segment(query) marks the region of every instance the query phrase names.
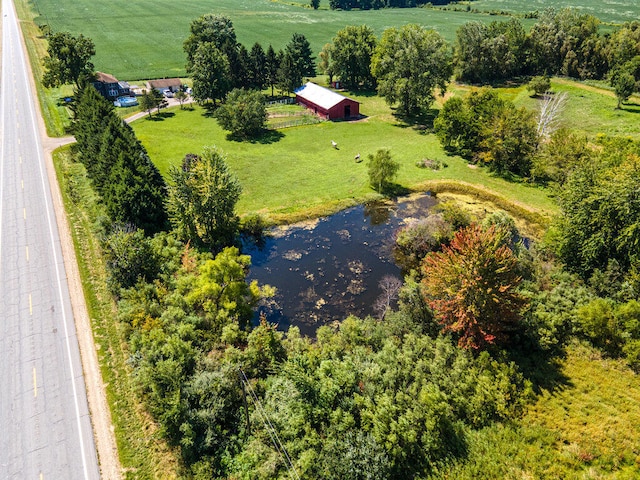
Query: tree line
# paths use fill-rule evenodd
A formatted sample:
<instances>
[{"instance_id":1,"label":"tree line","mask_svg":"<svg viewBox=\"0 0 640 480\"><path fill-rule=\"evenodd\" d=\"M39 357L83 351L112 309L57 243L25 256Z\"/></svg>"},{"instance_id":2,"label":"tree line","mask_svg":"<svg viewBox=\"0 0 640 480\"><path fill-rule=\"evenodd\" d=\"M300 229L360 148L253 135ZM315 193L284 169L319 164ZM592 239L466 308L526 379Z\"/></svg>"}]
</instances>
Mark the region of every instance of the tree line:
<instances>
[{"instance_id":1,"label":"tree line","mask_svg":"<svg viewBox=\"0 0 640 480\"><path fill-rule=\"evenodd\" d=\"M80 161L85 167L95 189L102 199L110 219L114 223L130 225L142 229L149 235L167 228L167 216L164 205L166 194L166 185L164 180L130 127L115 113L113 105L101 96L92 86L88 85L77 93L72 130L77 142L73 147Z\"/></svg>"},{"instance_id":2,"label":"tree line","mask_svg":"<svg viewBox=\"0 0 640 480\"><path fill-rule=\"evenodd\" d=\"M386 30L379 42L371 28L364 26L350 26L338 32L331 42L325 45L320 56L320 70L331 78L337 78L348 88L369 89L377 85L378 92L392 103L399 101L401 108L420 102L403 102L402 98L412 94L406 91L417 87L419 79L431 79L432 86L438 84L433 78L445 78L447 73L453 73L456 80L477 84L495 83L519 77L562 75L582 79L611 79L613 86L629 92L623 101L634 91L640 90L640 22L627 23L612 33L600 34L598 18L569 8L558 10L551 8L543 12L528 33L518 18L488 23L474 22L466 23L457 30L455 43L451 46L441 39L437 40L442 46L435 57L427 43L418 43L410 58L401 53L415 42L415 36L410 36L406 26ZM416 91L415 98L429 98ZM430 57L432 61L418 61Z\"/></svg>"},{"instance_id":3,"label":"tree line","mask_svg":"<svg viewBox=\"0 0 640 480\"><path fill-rule=\"evenodd\" d=\"M354 9L367 10L375 10L383 8L411 8L426 5L445 5L451 3L451 0L329 0L329 7L333 10L350 10ZM313 8L317 8L313 2L312 3Z\"/></svg>"},{"instance_id":4,"label":"tree line","mask_svg":"<svg viewBox=\"0 0 640 480\"><path fill-rule=\"evenodd\" d=\"M186 68L193 81L193 97L201 102L211 99L214 103L224 98L233 88L262 90L267 87L271 88L272 96L276 87L286 92L291 92L301 85L304 76L315 76L315 65L309 42L303 34L294 33L290 41L283 50L276 51L270 44L266 51L259 43L254 44L250 51L243 45L237 42L234 28L230 19L224 15L206 14L192 21L190 28L190 35L184 43L184 49L187 56Z\"/></svg>"}]
</instances>

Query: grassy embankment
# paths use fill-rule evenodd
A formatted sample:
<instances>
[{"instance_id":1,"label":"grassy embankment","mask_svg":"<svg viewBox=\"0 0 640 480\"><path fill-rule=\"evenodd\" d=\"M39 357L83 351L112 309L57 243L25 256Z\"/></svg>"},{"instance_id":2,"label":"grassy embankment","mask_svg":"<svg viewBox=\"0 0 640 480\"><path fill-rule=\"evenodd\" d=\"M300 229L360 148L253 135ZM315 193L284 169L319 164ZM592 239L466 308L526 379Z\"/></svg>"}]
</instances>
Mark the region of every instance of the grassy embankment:
<instances>
[{"instance_id":1,"label":"grassy embankment","mask_svg":"<svg viewBox=\"0 0 640 480\"><path fill-rule=\"evenodd\" d=\"M70 147L64 147L54 154L54 164L61 189L66 212L70 225L84 291L85 298L90 317L103 380L105 384L120 458L125 478L146 479L166 479L177 478L179 467L178 455L167 446L160 436L157 426L145 409L131 369L128 364L129 358L128 346L123 342L122 326L116 320L116 308L111 294L106 287L106 270L99 240L95 234L95 224L99 211L96 206L96 197L85 176L83 167L70 163Z\"/></svg>"},{"instance_id":2,"label":"grassy embankment","mask_svg":"<svg viewBox=\"0 0 640 480\"><path fill-rule=\"evenodd\" d=\"M66 127L69 123L69 113L62 100L66 96L71 95L73 91L72 87L67 85L53 89L47 89L43 87L41 81L43 74L42 59L46 57L47 45L46 40L41 36L41 32L34 22L35 14L26 0L17 0L15 4L17 13L20 20L23 36L28 53L40 105L48 136L56 137L64 135Z\"/></svg>"}]
</instances>

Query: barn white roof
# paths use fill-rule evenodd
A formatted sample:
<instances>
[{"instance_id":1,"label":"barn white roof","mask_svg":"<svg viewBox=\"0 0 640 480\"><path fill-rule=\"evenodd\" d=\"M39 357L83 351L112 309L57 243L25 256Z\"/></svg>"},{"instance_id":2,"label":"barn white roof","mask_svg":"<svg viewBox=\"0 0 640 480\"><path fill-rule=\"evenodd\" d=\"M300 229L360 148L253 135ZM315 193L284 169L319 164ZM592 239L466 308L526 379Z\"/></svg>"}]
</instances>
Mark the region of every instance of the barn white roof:
<instances>
[{"instance_id":1,"label":"barn white roof","mask_svg":"<svg viewBox=\"0 0 640 480\"><path fill-rule=\"evenodd\" d=\"M297 89L296 89L294 93L299 96L327 110L333 107L348 97L346 97L329 89L320 86L311 82L309 82Z\"/></svg>"}]
</instances>

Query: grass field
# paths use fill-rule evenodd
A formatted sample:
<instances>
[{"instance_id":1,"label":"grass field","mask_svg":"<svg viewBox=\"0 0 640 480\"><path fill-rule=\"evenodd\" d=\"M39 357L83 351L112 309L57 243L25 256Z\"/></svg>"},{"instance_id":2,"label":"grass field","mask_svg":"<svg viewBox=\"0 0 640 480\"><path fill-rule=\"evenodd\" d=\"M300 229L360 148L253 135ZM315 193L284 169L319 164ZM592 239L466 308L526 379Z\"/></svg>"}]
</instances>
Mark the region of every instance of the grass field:
<instances>
[{"instance_id":1,"label":"grass field","mask_svg":"<svg viewBox=\"0 0 640 480\"><path fill-rule=\"evenodd\" d=\"M368 24L379 36L385 28L411 23L418 23L428 28L434 28L450 41L454 40L456 28L471 20L489 21L496 20L495 16L423 8L411 9L390 9L374 11L329 11L327 0L322 0L323 9L317 11L297 5L267 0L191 0L185 3L166 0L138 0L134 2L115 0L103 3L86 0L31 0L38 15L35 22L48 24L56 31L69 31L75 34L81 33L93 39L97 52L94 62L97 70L111 73L120 79L133 80L163 77L184 76L185 56L181 46L188 35L190 22L204 13L213 12L229 16L233 21L239 41L249 48L256 40L266 48L271 43L276 49L283 48L295 32L302 33L307 37L316 55L338 30L348 25Z\"/></svg>"},{"instance_id":2,"label":"grass field","mask_svg":"<svg viewBox=\"0 0 640 480\"><path fill-rule=\"evenodd\" d=\"M622 109L616 109L617 101L614 93L606 84L596 86L564 78L553 78L551 90L557 94L565 91L568 95L568 100L562 118L562 125L572 130L591 137L601 134L616 136L628 136L640 141L640 96L636 95L632 96L628 102L624 104ZM522 106L535 111L542 100L538 98L531 98L531 92L526 89L526 85L512 86L496 89L502 97L512 101L518 106ZM451 90L458 95L465 95L472 87L457 85L452 85Z\"/></svg>"},{"instance_id":3,"label":"grass field","mask_svg":"<svg viewBox=\"0 0 640 480\"><path fill-rule=\"evenodd\" d=\"M192 110L172 109L156 120L141 119L132 124L137 135L162 173L166 176L170 165L178 165L186 153L200 153L205 145L215 145L227 153L229 166L235 172L243 186L243 192L238 207L240 213L260 212L277 221L306 212L310 216L316 216L377 196L368 185L366 156L381 148L389 148L394 159L401 163L401 167L397 181L403 187L413 189L429 188L429 182L456 180L488 189L520 204L528 205L532 209L547 212L554 211L555 207L545 191L527 185L507 182L489 174L482 169L471 169L461 158L447 158L435 136L396 120L382 98L358 96L352 93L351 97L362 102L361 112L368 117L356 122L324 122L319 124L279 130L254 143L230 141L214 119L204 116L206 112L197 106ZM418 168L415 163L423 158L444 159L449 167L438 171ZM358 152L364 160L359 164L353 160ZM331 148L331 140L337 141L338 149Z\"/></svg>"},{"instance_id":4,"label":"grass field","mask_svg":"<svg viewBox=\"0 0 640 480\"><path fill-rule=\"evenodd\" d=\"M29 0L37 13L36 23L46 23L56 31L69 31L75 34L81 33L93 39L97 50L95 61L96 69L114 74L119 79L132 80L185 75L182 42L187 38L190 21L205 13L213 12L228 15L235 25L239 41L250 47L256 40L265 46L271 43L276 49L281 48L288 42L294 32L306 34L316 55L343 26L368 24L379 36L385 28L411 23L418 23L428 28L434 28L450 41L454 39L457 28L464 23L477 20L487 22L499 18L486 12L504 11L520 13L554 7L575 7L597 16L607 22L620 23L640 18L640 5L634 0L561 0L533 0L525 2L517 0L482 0L471 2L471 8L481 10L484 14L435 8L397 9L386 9L375 11L332 11L328 9L328 0L322 0L320 10L309 9L305 1L290 2L271 0L193 0L186 2L175 2L168 0L140 0L133 2L118 0L103 3L86 0ZM466 5L454 5L448 8L464 9ZM534 20L522 20L527 25L533 24Z\"/></svg>"},{"instance_id":5,"label":"grass field","mask_svg":"<svg viewBox=\"0 0 640 480\"><path fill-rule=\"evenodd\" d=\"M552 7L558 9L566 7L578 8L581 12L591 14L599 18L604 22L615 23L621 23L636 20L640 17L640 3L636 0L528 0L524 1L520 0L479 0L470 2L472 8L484 11L502 11L518 13L530 12L535 10L542 11L547 8Z\"/></svg>"}]
</instances>

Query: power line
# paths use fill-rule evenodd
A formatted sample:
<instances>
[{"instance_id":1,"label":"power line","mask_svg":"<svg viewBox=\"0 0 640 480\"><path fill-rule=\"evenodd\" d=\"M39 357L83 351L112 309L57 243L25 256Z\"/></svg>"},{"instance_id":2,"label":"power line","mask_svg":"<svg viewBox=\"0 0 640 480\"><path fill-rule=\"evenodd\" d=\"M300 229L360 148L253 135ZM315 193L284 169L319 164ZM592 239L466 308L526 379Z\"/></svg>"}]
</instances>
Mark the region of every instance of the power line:
<instances>
[{"instance_id":1,"label":"power line","mask_svg":"<svg viewBox=\"0 0 640 480\"><path fill-rule=\"evenodd\" d=\"M245 373L242 368L238 368L241 374L241 380L243 384L247 389L254 404L263 419L263 422L276 449L280 455L292 478L299 480L300 478L286 449L280 440L280 439L275 428L271 422L259 399L251 386Z\"/></svg>"}]
</instances>

